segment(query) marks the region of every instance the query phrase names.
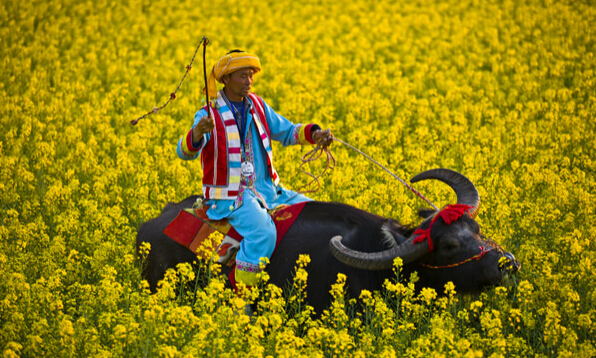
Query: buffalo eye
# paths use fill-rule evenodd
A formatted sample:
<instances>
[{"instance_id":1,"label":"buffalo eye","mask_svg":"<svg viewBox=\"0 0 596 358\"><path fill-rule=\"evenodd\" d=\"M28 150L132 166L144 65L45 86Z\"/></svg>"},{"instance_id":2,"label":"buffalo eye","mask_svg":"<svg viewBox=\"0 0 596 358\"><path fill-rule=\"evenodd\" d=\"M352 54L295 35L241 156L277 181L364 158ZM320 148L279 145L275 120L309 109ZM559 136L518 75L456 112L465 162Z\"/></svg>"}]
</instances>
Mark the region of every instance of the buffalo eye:
<instances>
[{"instance_id":1,"label":"buffalo eye","mask_svg":"<svg viewBox=\"0 0 596 358\"><path fill-rule=\"evenodd\" d=\"M478 234L480 233L480 227L478 223L474 220L471 220L470 223L470 229L473 233Z\"/></svg>"},{"instance_id":2,"label":"buffalo eye","mask_svg":"<svg viewBox=\"0 0 596 358\"><path fill-rule=\"evenodd\" d=\"M459 246L459 242L455 240L443 240L440 245L442 249L447 250L453 250L458 248Z\"/></svg>"}]
</instances>

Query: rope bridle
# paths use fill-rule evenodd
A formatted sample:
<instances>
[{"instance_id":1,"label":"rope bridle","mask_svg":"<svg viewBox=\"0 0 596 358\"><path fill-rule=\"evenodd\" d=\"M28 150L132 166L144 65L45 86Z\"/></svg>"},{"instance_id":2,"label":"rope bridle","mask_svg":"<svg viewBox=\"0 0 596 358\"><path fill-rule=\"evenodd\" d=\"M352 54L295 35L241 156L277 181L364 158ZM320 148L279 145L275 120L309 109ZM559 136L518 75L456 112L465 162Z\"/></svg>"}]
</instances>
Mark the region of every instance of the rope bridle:
<instances>
[{"instance_id":1,"label":"rope bridle","mask_svg":"<svg viewBox=\"0 0 596 358\"><path fill-rule=\"evenodd\" d=\"M421 243L426 240L429 248L429 252L434 250L434 244L431 237L431 231L433 226L438 219L442 218L446 225L450 225L455 222L472 209L472 207L464 204L455 204L447 206L434 215L427 229L417 228L412 235L418 235L413 242L416 243ZM500 246L493 241L489 240L482 236L485 242L491 246L491 248L487 250L484 245L479 245L480 253L456 263L444 265L437 265L421 264L421 266L432 269L443 269L456 267L475 260L479 260L488 253L494 250L498 250L501 254L505 251Z\"/></svg>"},{"instance_id":2,"label":"rope bridle","mask_svg":"<svg viewBox=\"0 0 596 358\"><path fill-rule=\"evenodd\" d=\"M468 258L456 263L444 265L437 265L421 264L421 266L432 269L445 269L460 266L474 260L478 260L478 261L488 253L494 250L498 250L502 254L504 251L500 246L493 241L485 239L485 242L489 244L491 247L490 249L486 249L486 247L481 245L479 246L480 252L472 257Z\"/></svg>"}]
</instances>

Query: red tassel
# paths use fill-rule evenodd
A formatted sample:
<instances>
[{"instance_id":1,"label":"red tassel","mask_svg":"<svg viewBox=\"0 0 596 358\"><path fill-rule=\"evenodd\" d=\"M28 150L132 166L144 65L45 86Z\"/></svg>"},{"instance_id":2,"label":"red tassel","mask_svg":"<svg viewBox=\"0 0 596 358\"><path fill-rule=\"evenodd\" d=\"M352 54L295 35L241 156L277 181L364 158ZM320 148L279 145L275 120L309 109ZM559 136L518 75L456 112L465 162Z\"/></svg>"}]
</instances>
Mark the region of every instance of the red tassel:
<instances>
[{"instance_id":1,"label":"red tassel","mask_svg":"<svg viewBox=\"0 0 596 358\"><path fill-rule=\"evenodd\" d=\"M426 240L428 244L429 251L433 251L434 245L430 234L433 225L439 216L449 225L457 220L468 210L473 207L463 204L453 204L455 205L450 205L440 211L438 215L433 218L429 225L428 229L423 229L419 228L414 231L413 235L419 235L414 239L413 243L420 243Z\"/></svg>"},{"instance_id":2,"label":"red tassel","mask_svg":"<svg viewBox=\"0 0 596 358\"><path fill-rule=\"evenodd\" d=\"M463 204L453 204L455 205L450 205L445 208L440 212L440 216L442 217L446 224L450 224L454 222L460 218L466 211L473 207Z\"/></svg>"},{"instance_id":3,"label":"red tassel","mask_svg":"<svg viewBox=\"0 0 596 358\"><path fill-rule=\"evenodd\" d=\"M431 229L429 226L429 229L423 230L425 229L420 229L420 228L414 231L413 235L420 235L414 239L413 243L420 243L424 241L426 239L428 244L429 250L429 251L433 251L434 247L434 244L431 238L430 233Z\"/></svg>"}]
</instances>

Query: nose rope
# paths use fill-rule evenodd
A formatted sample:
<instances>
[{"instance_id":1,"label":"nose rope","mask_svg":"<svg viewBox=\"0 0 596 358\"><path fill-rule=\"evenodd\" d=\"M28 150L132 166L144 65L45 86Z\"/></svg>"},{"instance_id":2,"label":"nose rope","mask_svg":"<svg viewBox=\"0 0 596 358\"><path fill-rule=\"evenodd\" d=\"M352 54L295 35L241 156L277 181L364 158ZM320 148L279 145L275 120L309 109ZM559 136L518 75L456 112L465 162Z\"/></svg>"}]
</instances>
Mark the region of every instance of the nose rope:
<instances>
[{"instance_id":1,"label":"nose rope","mask_svg":"<svg viewBox=\"0 0 596 358\"><path fill-rule=\"evenodd\" d=\"M491 239L485 239L485 242L491 246L491 248L487 250L484 245L479 245L480 253L462 261L456 263L444 265L440 265L434 266L436 265L421 264L421 266L432 269L442 269L456 267L462 265L471 261L475 259L479 260L483 257L488 253L494 250L501 252L502 257L506 257L502 248L495 242Z\"/></svg>"},{"instance_id":2,"label":"nose rope","mask_svg":"<svg viewBox=\"0 0 596 358\"><path fill-rule=\"evenodd\" d=\"M378 166L391 175L405 186L420 198L424 200L436 210L438 211L440 209L434 205L431 201L424 197L424 196L411 186L395 174L372 158L360 150L349 144L337 138L333 139L337 141L362 155L369 160Z\"/></svg>"},{"instance_id":3,"label":"nose rope","mask_svg":"<svg viewBox=\"0 0 596 358\"><path fill-rule=\"evenodd\" d=\"M485 246L480 245L479 247L481 251L478 254L471 257L460 262L455 263L446 265L434 266L435 265L422 264L420 265L431 269L442 269L456 267L462 265L475 259L475 260L479 260L488 253L492 251L497 249L496 247L492 247L492 248L487 250Z\"/></svg>"},{"instance_id":4,"label":"nose rope","mask_svg":"<svg viewBox=\"0 0 596 358\"><path fill-rule=\"evenodd\" d=\"M318 188L310 191L300 191L303 193L316 192L321 186L318 179L325 173L330 166L330 162L332 161L334 165L330 167L334 169L335 163L335 159L329 150L327 146L323 147L320 141L316 147L302 157L302 162L299 169L304 173L312 177L314 179L301 188L308 187L312 182L316 181L318 185ZM357 148L334 136L333 140L338 142L347 147L355 151L384 170L400 182L416 195L430 205L437 211L440 209L410 185L384 166ZM324 170L320 174L316 176L303 170L302 168L304 164L316 160L321 156L323 151L327 154L327 164Z\"/></svg>"}]
</instances>

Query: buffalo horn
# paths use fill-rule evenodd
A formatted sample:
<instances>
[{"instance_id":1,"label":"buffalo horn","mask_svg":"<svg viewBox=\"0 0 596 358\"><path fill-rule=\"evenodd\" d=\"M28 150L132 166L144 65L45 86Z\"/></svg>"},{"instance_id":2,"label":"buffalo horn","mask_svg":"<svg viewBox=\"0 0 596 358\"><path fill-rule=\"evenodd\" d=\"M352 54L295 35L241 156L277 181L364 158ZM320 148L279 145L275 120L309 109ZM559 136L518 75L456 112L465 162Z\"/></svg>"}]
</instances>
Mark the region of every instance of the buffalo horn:
<instances>
[{"instance_id":1,"label":"buffalo horn","mask_svg":"<svg viewBox=\"0 0 596 358\"><path fill-rule=\"evenodd\" d=\"M407 264L421 257L428 252L428 246L426 243L420 244L413 244L414 237L401 244L381 252L363 252L350 249L343 245L341 236L335 236L330 241L330 250L334 257L343 263L349 266L361 269L370 270L383 270L390 269L393 264L393 260L397 257L402 257L403 264Z\"/></svg>"},{"instance_id":2,"label":"buffalo horn","mask_svg":"<svg viewBox=\"0 0 596 358\"><path fill-rule=\"evenodd\" d=\"M428 246L426 243L414 244L414 237L411 237L404 243L381 252L363 252L350 249L343 245L341 236L335 236L330 241L330 251L339 261L349 266L361 269L372 270L383 270L391 268L396 257L400 257L405 265L412 262L428 253ZM413 183L428 179L436 179L448 185L455 191L458 204L464 204L472 207L469 212L472 217L475 217L478 211L480 202L479 193L471 181L466 177L456 171L440 168L426 171L419 174L410 180Z\"/></svg>"},{"instance_id":3,"label":"buffalo horn","mask_svg":"<svg viewBox=\"0 0 596 358\"><path fill-rule=\"evenodd\" d=\"M478 191L472 182L465 176L455 171L449 169L440 168L436 169L433 169L420 173L410 180L413 183L423 180L430 179L436 179L450 186L455 191L457 198L457 203L468 205L472 207L469 212L472 217L475 217L479 209L480 199Z\"/></svg>"}]
</instances>

